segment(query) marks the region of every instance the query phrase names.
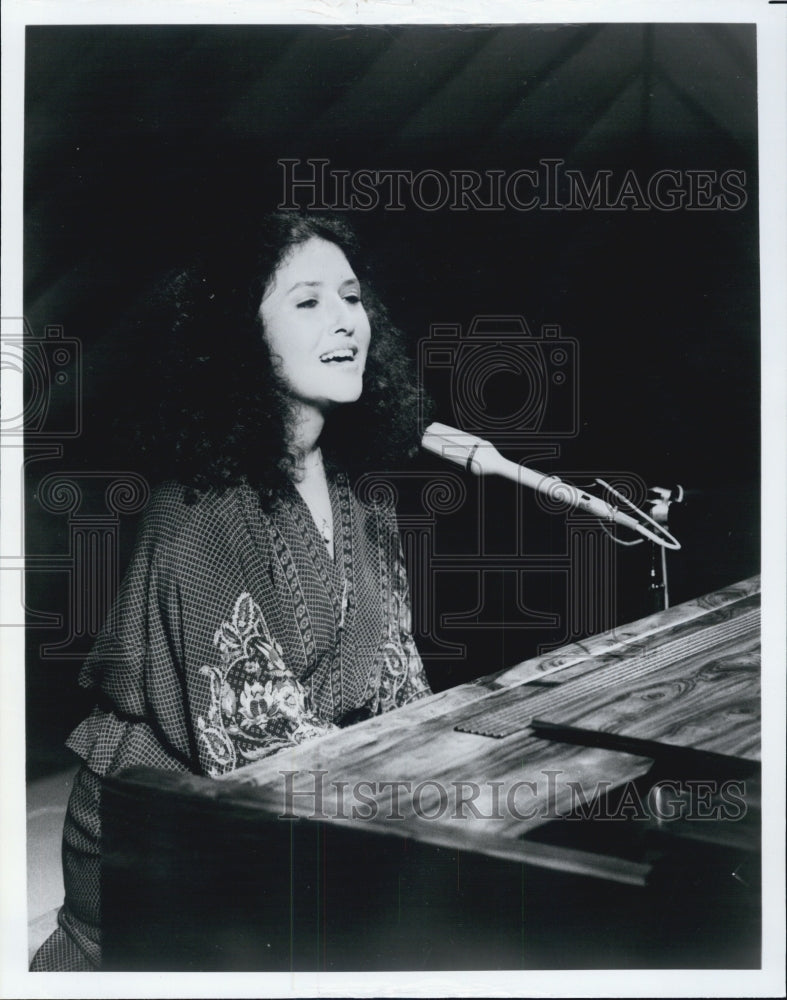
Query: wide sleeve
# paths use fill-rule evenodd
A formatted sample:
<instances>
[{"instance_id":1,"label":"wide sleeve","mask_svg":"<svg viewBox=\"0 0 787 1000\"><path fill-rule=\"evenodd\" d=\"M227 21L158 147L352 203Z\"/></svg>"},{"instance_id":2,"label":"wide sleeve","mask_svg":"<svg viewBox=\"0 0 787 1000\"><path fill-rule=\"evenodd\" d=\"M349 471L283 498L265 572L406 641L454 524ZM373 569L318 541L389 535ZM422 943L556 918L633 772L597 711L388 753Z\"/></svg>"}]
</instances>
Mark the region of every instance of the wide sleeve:
<instances>
[{"instance_id":1,"label":"wide sleeve","mask_svg":"<svg viewBox=\"0 0 787 1000\"><path fill-rule=\"evenodd\" d=\"M100 777L130 765L141 764L179 770L197 770L196 745L190 735L178 660L181 638L176 603L169 598L170 555L178 530L178 495L173 488L163 487L155 493L141 523L132 557L109 615L79 675L79 684L92 692L96 703L91 713L70 736L66 744Z\"/></svg>"},{"instance_id":2,"label":"wide sleeve","mask_svg":"<svg viewBox=\"0 0 787 1000\"><path fill-rule=\"evenodd\" d=\"M90 716L72 734L67 744L101 777L136 763L218 776L273 752L334 730L333 723L322 721L313 711L306 691L286 664L280 647L268 629L261 608L253 599L230 527L238 520L231 495L219 504L185 507L181 492L174 487L157 491L146 514L130 564L109 617L80 673L80 684L94 692L96 704Z\"/></svg>"},{"instance_id":3,"label":"wide sleeve","mask_svg":"<svg viewBox=\"0 0 787 1000\"><path fill-rule=\"evenodd\" d=\"M242 593L236 601L231 618L221 624L214 637L218 658L216 662L201 666L201 673L209 680L209 693L204 714L197 714L196 726L206 772L217 777L245 764L336 730L334 724L319 717L313 710L308 692L285 663L281 647L268 630L262 610L249 593Z\"/></svg>"}]
</instances>

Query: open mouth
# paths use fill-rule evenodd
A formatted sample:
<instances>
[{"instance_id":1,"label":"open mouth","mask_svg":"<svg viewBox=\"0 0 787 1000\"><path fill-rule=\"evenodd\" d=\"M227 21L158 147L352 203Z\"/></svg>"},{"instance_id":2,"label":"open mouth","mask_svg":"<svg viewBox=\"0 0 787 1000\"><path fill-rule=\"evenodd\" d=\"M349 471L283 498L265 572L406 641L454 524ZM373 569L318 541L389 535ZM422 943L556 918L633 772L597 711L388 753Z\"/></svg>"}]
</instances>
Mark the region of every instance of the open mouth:
<instances>
[{"instance_id":1,"label":"open mouth","mask_svg":"<svg viewBox=\"0 0 787 1000\"><path fill-rule=\"evenodd\" d=\"M325 364L332 363L346 363L354 361L358 352L357 347L344 347L320 354L320 361Z\"/></svg>"}]
</instances>

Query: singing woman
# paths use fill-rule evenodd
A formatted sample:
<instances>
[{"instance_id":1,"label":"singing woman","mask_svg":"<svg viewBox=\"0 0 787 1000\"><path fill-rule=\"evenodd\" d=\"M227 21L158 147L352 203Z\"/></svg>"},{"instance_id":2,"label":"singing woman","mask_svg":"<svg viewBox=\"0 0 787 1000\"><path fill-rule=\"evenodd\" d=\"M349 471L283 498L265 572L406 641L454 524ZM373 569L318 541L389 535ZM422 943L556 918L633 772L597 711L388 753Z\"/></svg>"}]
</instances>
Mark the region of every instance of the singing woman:
<instances>
[{"instance_id":1,"label":"singing woman","mask_svg":"<svg viewBox=\"0 0 787 1000\"><path fill-rule=\"evenodd\" d=\"M172 284L179 315L163 420L173 433L173 476L155 491L142 522L133 556L112 612L80 674L80 684L95 694L95 707L69 738L68 745L82 760L69 803L62 842L66 895L57 929L33 958L32 970L93 970L101 967L100 822L101 778L135 763L216 776L363 718L403 706L430 693L411 631L407 580L392 506L360 495L355 486L364 472L384 469L418 446L419 391L400 338L367 282L354 234L342 220L281 212L265 219L250 248L240 239L215 253L212 265L188 272Z\"/></svg>"}]
</instances>

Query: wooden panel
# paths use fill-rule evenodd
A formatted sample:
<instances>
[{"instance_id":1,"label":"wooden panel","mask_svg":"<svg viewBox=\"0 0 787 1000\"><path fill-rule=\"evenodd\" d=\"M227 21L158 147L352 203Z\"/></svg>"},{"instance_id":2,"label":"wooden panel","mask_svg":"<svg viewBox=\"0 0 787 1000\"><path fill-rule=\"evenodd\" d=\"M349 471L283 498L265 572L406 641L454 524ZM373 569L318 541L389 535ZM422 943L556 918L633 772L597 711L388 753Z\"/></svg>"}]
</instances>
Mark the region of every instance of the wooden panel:
<instances>
[{"instance_id":1,"label":"wooden panel","mask_svg":"<svg viewBox=\"0 0 787 1000\"><path fill-rule=\"evenodd\" d=\"M500 857L493 851L464 850L395 835L396 823L384 827L321 821L279 821L251 787L140 768L106 780L103 796L102 902L104 971L325 970L591 968L756 967L759 961L759 923L742 882L729 877L739 864L722 851L709 866L706 845L664 870L665 878L643 888L637 880L600 882L533 860L559 856L558 844L526 844L520 859ZM641 873L652 865L607 857L608 866Z\"/></svg>"},{"instance_id":2,"label":"wooden panel","mask_svg":"<svg viewBox=\"0 0 787 1000\"><path fill-rule=\"evenodd\" d=\"M584 710L600 687L599 676L615 677L619 693L637 670L650 670L652 684L664 669L671 669L670 679L680 678L686 669L679 654L718 645L713 637L726 628L736 632L759 602L757 581L749 581L567 649L517 666L504 674L462 686L239 770L222 780L252 785L268 802L299 816L315 816L317 792L322 817L339 821L359 819L367 826L432 843L523 858L522 836L574 809L580 797L592 799L601 787L613 789L645 775L653 764L652 748L582 746L545 737L531 726L532 717L547 718L563 704ZM458 729L483 713L512 707L521 714L518 724L499 740ZM720 666L715 673L706 666L702 686L729 693L752 681L753 664L740 662L735 685L718 684ZM729 726L716 715L705 720L706 744L733 746ZM756 717L735 735L735 746L752 752ZM354 790L360 787L372 806L353 815ZM636 701L638 713L646 717L657 701L646 696ZM545 677L560 683L554 689L540 684ZM573 870L577 860L567 857L564 862Z\"/></svg>"},{"instance_id":3,"label":"wooden panel","mask_svg":"<svg viewBox=\"0 0 787 1000\"><path fill-rule=\"evenodd\" d=\"M759 761L761 708L759 612L755 610L743 610L715 634L720 641L709 649L688 649L684 656L667 663L657 657L639 658L619 673L601 672L594 675L592 687L585 680L572 689L563 703L540 706L532 726L543 733L550 731L554 739L571 731L577 739L582 733L592 742L600 741L636 750L638 743L641 752L653 752L655 744Z\"/></svg>"},{"instance_id":4,"label":"wooden panel","mask_svg":"<svg viewBox=\"0 0 787 1000\"><path fill-rule=\"evenodd\" d=\"M631 644L628 655L608 654L589 664L583 677L552 691L538 691L524 699L516 688L487 701L482 712L459 724L459 729L499 738L531 725L543 734L559 725L579 732L598 731L646 739L669 746L708 751L759 760L760 715L759 636L759 596L752 596L706 615L691 627L681 626L662 636ZM652 754L653 746L636 748L629 740L624 748Z\"/></svg>"},{"instance_id":5,"label":"wooden panel","mask_svg":"<svg viewBox=\"0 0 787 1000\"><path fill-rule=\"evenodd\" d=\"M612 788L646 774L653 762L646 756L544 740L528 732L501 742L454 731L451 717L418 718L412 713L408 724L361 733L361 727L311 745L277 755L275 769L252 766L235 773L233 784L248 783L277 813L340 821L349 819L367 827L383 827L390 833L438 844L558 867L555 857L528 859L528 848L519 838L528 831L571 811L579 797L592 798L601 783ZM599 876L631 880L626 868L604 861ZM562 862L568 870L591 874L590 865L567 855Z\"/></svg>"},{"instance_id":6,"label":"wooden panel","mask_svg":"<svg viewBox=\"0 0 787 1000\"><path fill-rule=\"evenodd\" d=\"M553 652L530 659L484 679L485 686L503 687L516 686L528 680L545 680L563 683L585 673L589 663L609 656L627 658L650 641L662 642L673 636L690 634L702 619L710 620L708 614L717 611L721 613L719 621L725 620L725 610L749 597L759 598L760 590L760 576L755 576L724 588L645 618L563 647Z\"/></svg>"},{"instance_id":7,"label":"wooden panel","mask_svg":"<svg viewBox=\"0 0 787 1000\"><path fill-rule=\"evenodd\" d=\"M621 814L575 822L586 804L630 802L633 795L681 800L692 780L745 774L746 798L758 765L720 755L729 752L751 753L756 743L758 682L754 638L746 633L758 605L758 581L746 583L461 687L260 761L217 780L146 770L107 779L103 803L105 841L102 860L106 969L274 969L755 967L759 961L758 814L750 801L747 823L676 822L645 816L621 823ZM617 704L616 739L635 721L649 741L611 747L552 739L578 733L552 729L548 738L531 724L533 715L563 727L568 720L606 719ZM456 730L482 715L512 706L522 713L515 731L497 739ZM673 740L668 756L652 735ZM683 747L702 748L704 756L689 756Z\"/></svg>"}]
</instances>

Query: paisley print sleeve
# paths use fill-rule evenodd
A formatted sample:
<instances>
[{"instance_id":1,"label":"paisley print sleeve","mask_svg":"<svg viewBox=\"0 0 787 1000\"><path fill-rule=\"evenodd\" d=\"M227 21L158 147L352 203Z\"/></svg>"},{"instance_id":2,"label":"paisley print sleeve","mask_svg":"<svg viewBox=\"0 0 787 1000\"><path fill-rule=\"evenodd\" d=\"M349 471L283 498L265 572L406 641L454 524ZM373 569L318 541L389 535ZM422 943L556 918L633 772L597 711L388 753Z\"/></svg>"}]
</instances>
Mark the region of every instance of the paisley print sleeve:
<instances>
[{"instance_id":1,"label":"paisley print sleeve","mask_svg":"<svg viewBox=\"0 0 787 1000\"><path fill-rule=\"evenodd\" d=\"M318 717L312 709L307 691L285 664L280 646L269 632L260 608L248 593L242 593L235 603L231 620L223 622L216 632L213 642L219 654L219 665L204 665L200 671L210 679L208 710L197 718L198 739L208 774L216 777L281 750L337 730L334 724Z\"/></svg>"}]
</instances>

